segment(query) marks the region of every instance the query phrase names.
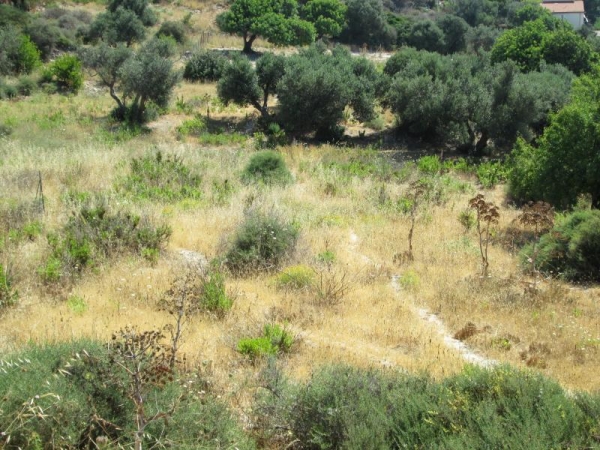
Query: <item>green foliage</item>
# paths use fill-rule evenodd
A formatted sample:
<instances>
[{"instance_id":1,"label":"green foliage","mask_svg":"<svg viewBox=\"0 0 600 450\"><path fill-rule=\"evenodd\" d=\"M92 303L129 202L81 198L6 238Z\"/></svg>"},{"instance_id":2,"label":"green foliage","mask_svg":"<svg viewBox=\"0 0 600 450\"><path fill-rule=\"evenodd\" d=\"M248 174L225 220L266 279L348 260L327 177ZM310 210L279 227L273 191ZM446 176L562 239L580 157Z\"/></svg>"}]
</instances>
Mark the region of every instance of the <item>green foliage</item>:
<instances>
[{"instance_id":1,"label":"green foliage","mask_svg":"<svg viewBox=\"0 0 600 450\"><path fill-rule=\"evenodd\" d=\"M243 37L244 41L244 53L251 53L254 41L259 36L276 45L306 45L314 41L316 34L315 26L309 22L300 19L298 15L298 5L296 0L278 0L274 1L266 0L233 0L229 10L218 15L216 20L218 26L221 31Z\"/></svg>"},{"instance_id":2,"label":"green foliage","mask_svg":"<svg viewBox=\"0 0 600 450\"><path fill-rule=\"evenodd\" d=\"M563 277L568 280L581 281L600 281L600 210L582 210L567 215L559 220L551 231L541 237L537 250L536 265L539 270L544 273ZM534 250L533 244L529 244L520 252L521 260L524 267L530 267L529 261Z\"/></svg>"},{"instance_id":3,"label":"green foliage","mask_svg":"<svg viewBox=\"0 0 600 450\"><path fill-rule=\"evenodd\" d=\"M317 38L321 38L325 36L330 37L336 37L341 33L345 24L345 19L347 10L347 6L339 0L309 0L300 11L303 18L314 25L317 34Z\"/></svg>"},{"instance_id":4,"label":"green foliage","mask_svg":"<svg viewBox=\"0 0 600 450\"><path fill-rule=\"evenodd\" d=\"M303 290L311 287L315 277L315 272L311 267L304 265L297 265L288 267L281 271L282 272L275 277L275 284L278 289L287 290Z\"/></svg>"},{"instance_id":5,"label":"green foliage","mask_svg":"<svg viewBox=\"0 0 600 450\"><path fill-rule=\"evenodd\" d=\"M239 227L225 256L225 266L235 274L242 274L257 271L269 271L276 270L295 249L299 233L296 227L272 213L268 215L254 210L246 214L244 222Z\"/></svg>"},{"instance_id":6,"label":"green foliage","mask_svg":"<svg viewBox=\"0 0 600 450\"><path fill-rule=\"evenodd\" d=\"M473 229L477 222L476 215L473 210L469 209L460 212L458 218L459 223L463 226L465 234L466 233Z\"/></svg>"},{"instance_id":7,"label":"green foliage","mask_svg":"<svg viewBox=\"0 0 600 450\"><path fill-rule=\"evenodd\" d=\"M435 50L446 54L457 53L455 52L465 51L467 43L466 38L467 34L470 29L469 25L460 17L450 14L446 14L436 18L436 24L443 33L443 47Z\"/></svg>"},{"instance_id":8,"label":"green foliage","mask_svg":"<svg viewBox=\"0 0 600 450\"><path fill-rule=\"evenodd\" d=\"M40 53L36 46L27 35L21 34L17 28L10 26L4 28L0 28L0 75L17 74L28 74L41 64Z\"/></svg>"},{"instance_id":9,"label":"green foliage","mask_svg":"<svg viewBox=\"0 0 600 450\"><path fill-rule=\"evenodd\" d=\"M537 146L532 146L519 139L512 154L511 169L509 176L509 193L519 201L543 200L560 209L564 209L575 204L579 195L590 194L595 207L600 206L600 168L598 144L599 132L595 118L600 108L600 92L597 86L600 75L596 72L579 78L575 83L572 101L556 114L540 139Z\"/></svg>"},{"instance_id":10,"label":"green foliage","mask_svg":"<svg viewBox=\"0 0 600 450\"><path fill-rule=\"evenodd\" d=\"M542 19L526 22L520 26L504 33L499 37L491 51L491 62L499 62L509 60L514 61L521 70L527 71L538 70L542 61L551 64L562 64L577 75L589 71L594 60L592 48L589 43L580 36L568 25L557 23L552 21L548 22Z\"/></svg>"},{"instance_id":11,"label":"green foliage","mask_svg":"<svg viewBox=\"0 0 600 450\"><path fill-rule=\"evenodd\" d=\"M238 343L238 351L253 360L262 357L273 355L280 353L288 353L292 347L294 338L292 334L277 324L265 324L263 331L263 335L257 338L247 338L241 339Z\"/></svg>"},{"instance_id":12,"label":"green foliage","mask_svg":"<svg viewBox=\"0 0 600 450\"><path fill-rule=\"evenodd\" d=\"M123 43L129 47L134 43L143 41L146 35L146 31L143 23L137 15L131 10L120 7L113 12L107 12L99 14L91 25L88 35L90 40L95 41L99 39L112 46Z\"/></svg>"},{"instance_id":13,"label":"green foliage","mask_svg":"<svg viewBox=\"0 0 600 450\"><path fill-rule=\"evenodd\" d=\"M97 438L101 436L117 447L133 447L135 408L124 389L127 374L122 366L111 361L107 347L95 341L79 340L60 344L29 346L17 353L4 355L0 363L3 373L0 379L0 390L3 394L2 413L0 417L0 426L4 432L0 441L5 449L30 448L41 448L48 443L57 448L93 447L97 445ZM168 414L169 420L154 422L145 429L143 444L150 447L166 440L179 448L211 448L215 444L247 450L255 448L250 439L246 437L225 405L208 392L200 398L195 388L184 379L153 386L147 394L146 413L150 414L173 410Z\"/></svg>"},{"instance_id":14,"label":"green foliage","mask_svg":"<svg viewBox=\"0 0 600 450\"><path fill-rule=\"evenodd\" d=\"M27 76L23 76L18 79L16 87L19 94L23 96L29 96L37 89L37 85L36 81L32 78Z\"/></svg>"},{"instance_id":15,"label":"green foliage","mask_svg":"<svg viewBox=\"0 0 600 450\"><path fill-rule=\"evenodd\" d=\"M48 70L52 80L61 91L71 93L77 93L83 85L83 74L81 62L77 56L71 55L63 55L57 59L49 66Z\"/></svg>"},{"instance_id":16,"label":"green foliage","mask_svg":"<svg viewBox=\"0 0 600 450\"><path fill-rule=\"evenodd\" d=\"M522 448L526 446L536 449L595 446L593 433L600 415L600 401L597 395L579 394L567 394L558 384L532 372L521 372L505 366L486 369L469 366L461 373L437 382L426 376L405 375L392 371L365 370L344 366L322 368L305 384L294 386L278 383L278 389L263 397L264 411L269 411L272 424L281 427L282 423L291 430L291 438L303 442L303 448L315 449L332 448L374 448L381 449L396 448L400 443L403 448Z\"/></svg>"},{"instance_id":17,"label":"green foliage","mask_svg":"<svg viewBox=\"0 0 600 450\"><path fill-rule=\"evenodd\" d=\"M480 25L490 26L495 25L499 20L500 11L499 10L500 2L489 0L456 0L451 7L452 12L457 16L463 19L472 27L476 27Z\"/></svg>"},{"instance_id":18,"label":"green foliage","mask_svg":"<svg viewBox=\"0 0 600 450\"><path fill-rule=\"evenodd\" d=\"M133 158L130 163L130 174L118 185L121 189L142 200L156 200L168 202L186 199L198 199L202 197L201 182L201 177L193 173L177 155L163 155L160 151L153 155L149 155L138 158Z\"/></svg>"},{"instance_id":19,"label":"green foliage","mask_svg":"<svg viewBox=\"0 0 600 450\"><path fill-rule=\"evenodd\" d=\"M433 175L441 173L443 166L439 156L435 155L429 156L423 156L417 160L417 167L419 171L428 174Z\"/></svg>"},{"instance_id":20,"label":"green foliage","mask_svg":"<svg viewBox=\"0 0 600 450\"><path fill-rule=\"evenodd\" d=\"M215 314L219 317L223 317L233 307L233 300L226 290L224 275L218 266L212 265L205 275L203 275L201 285L201 292L199 300L199 305L201 309Z\"/></svg>"},{"instance_id":21,"label":"green foliage","mask_svg":"<svg viewBox=\"0 0 600 450\"><path fill-rule=\"evenodd\" d=\"M72 295L67 300L67 307L74 313L78 315L82 314L86 311L88 307L85 301L82 297L76 295Z\"/></svg>"},{"instance_id":22,"label":"green foliage","mask_svg":"<svg viewBox=\"0 0 600 450\"><path fill-rule=\"evenodd\" d=\"M183 78L189 81L199 81L203 82L210 81L216 81L221 78L228 63L227 58L217 51L208 51L202 50L193 53L190 59L186 62L183 75Z\"/></svg>"},{"instance_id":23,"label":"green foliage","mask_svg":"<svg viewBox=\"0 0 600 450\"><path fill-rule=\"evenodd\" d=\"M269 150L256 153L251 157L247 165L244 169L242 175L242 180L246 183L262 183L266 185L285 185L291 183L293 180L292 176L288 169L282 156L274 151Z\"/></svg>"},{"instance_id":24,"label":"green foliage","mask_svg":"<svg viewBox=\"0 0 600 450\"><path fill-rule=\"evenodd\" d=\"M326 140L331 140L337 138L339 124L343 119L346 107L352 107L354 116L359 120L364 122L374 119L375 91L380 77L373 64L364 58L355 58L346 50L341 47L336 47L331 54L326 54L323 47L315 46L287 59L285 73L277 85L278 105L278 119L287 131L299 134L316 132L316 137Z\"/></svg>"},{"instance_id":25,"label":"green foliage","mask_svg":"<svg viewBox=\"0 0 600 450\"><path fill-rule=\"evenodd\" d=\"M182 22L166 21L162 23L160 28L156 35L160 38L162 37L166 37L174 39L177 43L181 44L185 43L186 39L186 27Z\"/></svg>"},{"instance_id":26,"label":"green foliage","mask_svg":"<svg viewBox=\"0 0 600 450\"><path fill-rule=\"evenodd\" d=\"M198 136L207 130L207 126L206 121L202 116L196 115L193 119L189 119L184 121L181 125L177 127L177 131L181 137L185 137L189 135Z\"/></svg>"},{"instance_id":27,"label":"green foliage","mask_svg":"<svg viewBox=\"0 0 600 450\"><path fill-rule=\"evenodd\" d=\"M18 298L18 292L13 288L11 276L1 263L0 265L0 312L6 308L11 306L15 304Z\"/></svg>"},{"instance_id":28,"label":"green foliage","mask_svg":"<svg viewBox=\"0 0 600 450\"><path fill-rule=\"evenodd\" d=\"M498 184L506 181L509 173L509 169L508 166L498 161L493 162L491 161L479 164L476 168L476 172L479 182L484 188L489 189Z\"/></svg>"},{"instance_id":29,"label":"green foliage","mask_svg":"<svg viewBox=\"0 0 600 450\"><path fill-rule=\"evenodd\" d=\"M429 19L424 19L413 22L407 40L408 45L419 50L436 51L443 52L445 47L444 33L436 23Z\"/></svg>"},{"instance_id":30,"label":"green foliage","mask_svg":"<svg viewBox=\"0 0 600 450\"><path fill-rule=\"evenodd\" d=\"M148 219L125 213L111 214L104 205L92 206L83 206L80 211L73 215L58 233L48 235L48 241L51 251L45 264L38 271L46 282L53 282L59 279L71 277L82 272L86 268L95 266L105 260L129 252L140 254L146 249L153 249L160 250L171 234L171 228L167 225L154 226Z\"/></svg>"},{"instance_id":31,"label":"green foliage","mask_svg":"<svg viewBox=\"0 0 600 450\"><path fill-rule=\"evenodd\" d=\"M396 41L397 37L396 31L392 25L388 24L387 18L382 0L346 0L347 9L346 18L347 23L346 27L340 36L341 41L347 43L362 46L391 48Z\"/></svg>"}]
</instances>

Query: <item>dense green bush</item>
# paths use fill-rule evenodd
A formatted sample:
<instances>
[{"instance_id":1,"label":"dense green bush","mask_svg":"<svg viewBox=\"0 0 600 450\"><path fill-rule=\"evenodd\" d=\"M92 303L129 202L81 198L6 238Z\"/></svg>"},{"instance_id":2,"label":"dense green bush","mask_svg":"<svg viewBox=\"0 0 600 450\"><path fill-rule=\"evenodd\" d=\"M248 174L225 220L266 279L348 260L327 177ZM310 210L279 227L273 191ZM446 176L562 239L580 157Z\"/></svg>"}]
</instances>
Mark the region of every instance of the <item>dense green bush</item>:
<instances>
[{"instance_id":1,"label":"dense green bush","mask_svg":"<svg viewBox=\"0 0 600 450\"><path fill-rule=\"evenodd\" d=\"M157 33L157 37L168 37L174 39L178 43L183 44L186 40L186 30L185 26L182 22L166 21L161 24L160 30Z\"/></svg>"},{"instance_id":2,"label":"dense green bush","mask_svg":"<svg viewBox=\"0 0 600 450\"><path fill-rule=\"evenodd\" d=\"M262 151L252 155L247 165L244 169L242 175L242 180L247 183L262 183L266 185L285 185L292 182L292 176L288 169L282 156L278 153L274 151Z\"/></svg>"},{"instance_id":3,"label":"dense green bush","mask_svg":"<svg viewBox=\"0 0 600 450\"><path fill-rule=\"evenodd\" d=\"M292 334L277 324L265 324L263 331L263 335L257 338L247 338L241 339L238 343L238 351L253 360L261 357L289 352L293 344L294 339Z\"/></svg>"},{"instance_id":4,"label":"dense green bush","mask_svg":"<svg viewBox=\"0 0 600 450\"><path fill-rule=\"evenodd\" d=\"M225 279L224 275L220 269L213 265L207 273L203 275L201 284L200 307L205 310L215 314L219 317L223 317L233 306L233 299L227 292L225 284Z\"/></svg>"},{"instance_id":5,"label":"dense green bush","mask_svg":"<svg viewBox=\"0 0 600 450\"><path fill-rule=\"evenodd\" d=\"M127 385L127 375L122 367L110 360L109 350L106 346L94 341L81 340L62 344L31 346L13 354L3 356L0 365L3 373L0 382L2 404L0 445L7 449L28 448L96 448L98 436L103 436L116 447L132 448L135 425L135 407L125 389ZM210 394L204 394L200 399L193 385L176 381L157 385L148 392L146 406L148 415L175 408L167 414L168 420L155 421L146 427L143 444L150 448L166 441L178 448L212 448L217 445L229 448L251 449L255 446L243 433L226 406Z\"/></svg>"},{"instance_id":6,"label":"dense green bush","mask_svg":"<svg viewBox=\"0 0 600 450\"><path fill-rule=\"evenodd\" d=\"M160 151L155 154L132 159L130 163L130 172L119 185L120 189L140 199L147 200L174 201L185 199L198 199L202 197L201 182L201 177L195 173L176 155L163 155Z\"/></svg>"},{"instance_id":7,"label":"dense green bush","mask_svg":"<svg viewBox=\"0 0 600 450\"><path fill-rule=\"evenodd\" d=\"M416 376L338 366L325 368L314 374L306 384L288 387L280 381L263 402L260 412L268 412L273 425L291 430L290 441L295 439L303 449L348 449L433 448L458 449L505 448L523 449L580 448L597 446L594 436L600 414L600 397L583 394L567 394L558 384L534 373L518 371L505 366L488 369L469 367L462 373L437 382L426 376Z\"/></svg>"},{"instance_id":8,"label":"dense green bush","mask_svg":"<svg viewBox=\"0 0 600 450\"><path fill-rule=\"evenodd\" d=\"M8 26L4 28L0 28L0 75L17 74L28 74L41 64L40 57L40 52L28 35L22 34L16 27Z\"/></svg>"},{"instance_id":9,"label":"dense green bush","mask_svg":"<svg viewBox=\"0 0 600 450\"><path fill-rule=\"evenodd\" d=\"M81 62L77 56L65 54L54 61L48 68L46 77L50 79L57 87L60 91L70 93L77 93L83 85L83 72Z\"/></svg>"},{"instance_id":10,"label":"dense green bush","mask_svg":"<svg viewBox=\"0 0 600 450\"><path fill-rule=\"evenodd\" d=\"M564 277L569 280L600 281L600 210L582 210L567 215L559 220L551 231L541 237L539 244L536 249L536 266L542 272ZM532 243L523 249L521 253L521 260L524 267L531 267L529 259L533 257L532 253L534 249Z\"/></svg>"},{"instance_id":11,"label":"dense green bush","mask_svg":"<svg viewBox=\"0 0 600 450\"><path fill-rule=\"evenodd\" d=\"M58 233L48 235L48 241L51 249L51 253L45 265L39 269L40 275L47 281L52 282L64 277L72 276L107 259L127 252L154 257L168 239L171 233L171 228L167 225L154 226L148 219L131 214L120 212L112 215L104 205L97 206L83 206L80 211L73 215Z\"/></svg>"},{"instance_id":12,"label":"dense green bush","mask_svg":"<svg viewBox=\"0 0 600 450\"><path fill-rule=\"evenodd\" d=\"M32 78L27 76L23 76L18 79L16 87L20 95L25 96L29 96L35 91L37 87L37 82Z\"/></svg>"},{"instance_id":13,"label":"dense green bush","mask_svg":"<svg viewBox=\"0 0 600 450\"><path fill-rule=\"evenodd\" d=\"M206 51L202 50L193 53L190 59L186 62L183 75L183 78L190 81L199 81L203 82L210 81L217 81L220 79L227 64L227 58L217 51Z\"/></svg>"},{"instance_id":14,"label":"dense green bush","mask_svg":"<svg viewBox=\"0 0 600 450\"><path fill-rule=\"evenodd\" d=\"M276 270L295 249L299 232L295 225L285 221L273 213L267 214L256 211L249 211L246 216L244 222L240 225L226 254L225 261L226 267L234 273L242 274L254 271L267 271Z\"/></svg>"}]
</instances>

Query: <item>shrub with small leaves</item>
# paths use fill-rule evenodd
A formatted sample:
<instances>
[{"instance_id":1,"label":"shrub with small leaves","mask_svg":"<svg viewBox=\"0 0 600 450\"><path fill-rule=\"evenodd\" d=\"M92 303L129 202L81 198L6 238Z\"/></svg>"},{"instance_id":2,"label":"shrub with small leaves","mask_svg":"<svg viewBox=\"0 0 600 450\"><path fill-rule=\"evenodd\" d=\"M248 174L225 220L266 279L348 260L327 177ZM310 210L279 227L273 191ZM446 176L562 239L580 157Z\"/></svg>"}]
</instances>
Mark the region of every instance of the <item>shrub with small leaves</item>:
<instances>
[{"instance_id":1,"label":"shrub with small leaves","mask_svg":"<svg viewBox=\"0 0 600 450\"><path fill-rule=\"evenodd\" d=\"M250 211L236 233L225 257L225 266L236 275L258 271L267 271L276 270L295 249L299 233L297 227L274 214L269 215L256 211Z\"/></svg>"},{"instance_id":2,"label":"shrub with small leaves","mask_svg":"<svg viewBox=\"0 0 600 450\"><path fill-rule=\"evenodd\" d=\"M201 177L193 172L189 167L185 165L182 159L175 155L163 155L160 151L153 155L149 155L138 158L133 158L130 163L130 174L119 184L119 188L141 199L148 200L174 201L185 199L198 199L202 197L201 182Z\"/></svg>"},{"instance_id":3,"label":"shrub with small leaves","mask_svg":"<svg viewBox=\"0 0 600 450\"><path fill-rule=\"evenodd\" d=\"M417 164L418 171L428 174L432 175L437 174L441 172L443 167L442 163L440 159L437 155L430 156L424 156L418 159Z\"/></svg>"},{"instance_id":4,"label":"shrub with small leaves","mask_svg":"<svg viewBox=\"0 0 600 450\"><path fill-rule=\"evenodd\" d=\"M50 65L48 70L52 80L60 91L71 93L77 93L83 85L83 72L81 62L77 56L66 54L57 59Z\"/></svg>"},{"instance_id":5,"label":"shrub with small leaves","mask_svg":"<svg viewBox=\"0 0 600 450\"><path fill-rule=\"evenodd\" d=\"M31 77L27 76L23 76L19 78L16 86L18 93L23 96L29 96L37 89L37 85L35 81Z\"/></svg>"},{"instance_id":6,"label":"shrub with small leaves","mask_svg":"<svg viewBox=\"0 0 600 450\"><path fill-rule=\"evenodd\" d=\"M202 82L213 81L219 81L228 62L227 58L220 53L215 51L198 51L193 54L186 64L183 75L184 79L191 81L198 81Z\"/></svg>"},{"instance_id":7,"label":"shrub with small leaves","mask_svg":"<svg viewBox=\"0 0 600 450\"><path fill-rule=\"evenodd\" d=\"M275 282L277 289L288 290L303 290L311 287L315 278L315 272L311 267L304 265L298 265L285 268L281 273L276 276Z\"/></svg>"},{"instance_id":8,"label":"shrub with small leaves","mask_svg":"<svg viewBox=\"0 0 600 450\"><path fill-rule=\"evenodd\" d=\"M183 44L186 40L186 27L182 22L166 21L161 24L161 26L156 36L160 38L165 37L171 38L178 43Z\"/></svg>"},{"instance_id":9,"label":"shrub with small leaves","mask_svg":"<svg viewBox=\"0 0 600 450\"><path fill-rule=\"evenodd\" d=\"M507 179L509 171L508 167L499 162L487 162L480 164L476 167L476 173L480 183L484 188L489 189L500 183L505 182Z\"/></svg>"},{"instance_id":10,"label":"shrub with small leaves","mask_svg":"<svg viewBox=\"0 0 600 450\"><path fill-rule=\"evenodd\" d=\"M262 151L253 155L242 173L242 180L247 183L257 182L267 185L285 185L292 182L292 176L288 169L282 156L278 153L274 151Z\"/></svg>"}]
</instances>

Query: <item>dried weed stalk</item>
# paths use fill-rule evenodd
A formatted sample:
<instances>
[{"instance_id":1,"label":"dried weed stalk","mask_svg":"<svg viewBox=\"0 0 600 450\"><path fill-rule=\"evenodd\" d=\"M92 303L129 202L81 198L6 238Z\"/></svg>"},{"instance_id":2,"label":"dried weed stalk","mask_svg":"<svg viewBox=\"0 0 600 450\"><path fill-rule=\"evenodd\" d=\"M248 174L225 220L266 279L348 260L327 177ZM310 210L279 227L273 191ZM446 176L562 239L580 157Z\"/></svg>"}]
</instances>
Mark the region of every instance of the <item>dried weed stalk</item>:
<instances>
[{"instance_id":1,"label":"dried weed stalk","mask_svg":"<svg viewBox=\"0 0 600 450\"><path fill-rule=\"evenodd\" d=\"M538 254L538 249L537 245L539 241L541 233L551 228L554 224L554 218L555 212L553 207L548 203L541 201L536 202L530 202L523 207L523 211L518 217L519 223L526 227L532 227L534 234L534 239L531 257L530 255L531 270L534 275L534 280L532 288L535 293L537 291L538 273L536 266L536 262Z\"/></svg>"},{"instance_id":2,"label":"dried weed stalk","mask_svg":"<svg viewBox=\"0 0 600 450\"><path fill-rule=\"evenodd\" d=\"M487 278L489 265L488 250L490 239L490 229L492 224L497 224L500 216L498 207L491 202L486 202L483 194L478 194L477 196L469 200L469 207L475 210L477 214L477 230L479 238L479 245L482 262L482 276Z\"/></svg>"}]
</instances>

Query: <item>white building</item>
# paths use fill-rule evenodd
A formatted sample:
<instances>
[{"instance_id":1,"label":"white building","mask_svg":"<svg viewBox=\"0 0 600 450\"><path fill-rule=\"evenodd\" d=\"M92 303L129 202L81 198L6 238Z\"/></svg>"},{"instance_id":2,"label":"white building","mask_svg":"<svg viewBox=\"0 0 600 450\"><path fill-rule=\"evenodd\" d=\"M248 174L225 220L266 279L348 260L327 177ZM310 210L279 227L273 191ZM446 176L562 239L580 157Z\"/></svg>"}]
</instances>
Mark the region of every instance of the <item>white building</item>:
<instances>
[{"instance_id":1,"label":"white building","mask_svg":"<svg viewBox=\"0 0 600 450\"><path fill-rule=\"evenodd\" d=\"M554 17L559 18L568 22L577 30L581 29L586 20L583 0L544 0L541 5L547 9L550 10Z\"/></svg>"}]
</instances>

